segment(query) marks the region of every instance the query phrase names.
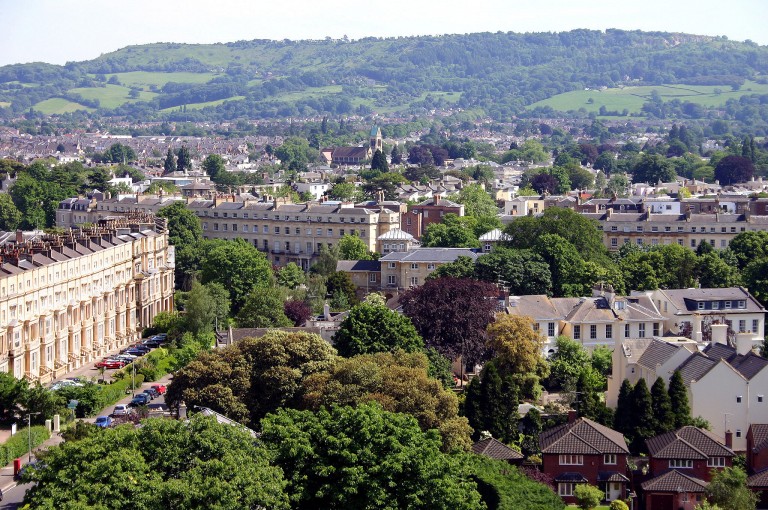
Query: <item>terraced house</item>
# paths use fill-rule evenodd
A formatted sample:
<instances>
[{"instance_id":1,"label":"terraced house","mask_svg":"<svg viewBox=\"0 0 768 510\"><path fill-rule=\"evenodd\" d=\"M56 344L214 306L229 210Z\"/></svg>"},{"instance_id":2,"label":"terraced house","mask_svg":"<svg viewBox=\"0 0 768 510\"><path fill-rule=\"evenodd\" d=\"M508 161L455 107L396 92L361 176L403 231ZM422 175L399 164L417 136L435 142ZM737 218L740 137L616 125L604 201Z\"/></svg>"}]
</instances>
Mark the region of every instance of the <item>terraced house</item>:
<instances>
[{"instance_id":1,"label":"terraced house","mask_svg":"<svg viewBox=\"0 0 768 510\"><path fill-rule=\"evenodd\" d=\"M174 272L174 249L169 245L166 219L135 212L119 218L103 220L91 228L69 231L64 235L46 235L25 240L23 233L18 232L15 241L0 246L0 368L16 377L44 383L116 349L138 340L142 329L148 326L159 312L173 310Z\"/></svg>"}]
</instances>

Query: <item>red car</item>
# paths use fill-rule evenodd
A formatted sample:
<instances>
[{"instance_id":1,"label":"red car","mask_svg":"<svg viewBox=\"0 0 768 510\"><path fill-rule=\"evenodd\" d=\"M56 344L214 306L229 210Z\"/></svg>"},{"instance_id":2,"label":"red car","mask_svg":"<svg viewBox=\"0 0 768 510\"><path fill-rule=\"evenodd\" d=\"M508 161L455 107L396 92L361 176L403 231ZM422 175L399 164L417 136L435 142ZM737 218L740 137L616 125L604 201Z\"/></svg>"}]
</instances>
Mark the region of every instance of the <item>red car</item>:
<instances>
[{"instance_id":1,"label":"red car","mask_svg":"<svg viewBox=\"0 0 768 510\"><path fill-rule=\"evenodd\" d=\"M165 394L166 392L166 386L164 385L152 385L154 386L150 386L154 389L161 395Z\"/></svg>"},{"instance_id":2,"label":"red car","mask_svg":"<svg viewBox=\"0 0 768 510\"><path fill-rule=\"evenodd\" d=\"M115 369L122 368L126 365L123 361L117 360L105 359L95 364L96 368L100 368L103 367L109 369Z\"/></svg>"}]
</instances>

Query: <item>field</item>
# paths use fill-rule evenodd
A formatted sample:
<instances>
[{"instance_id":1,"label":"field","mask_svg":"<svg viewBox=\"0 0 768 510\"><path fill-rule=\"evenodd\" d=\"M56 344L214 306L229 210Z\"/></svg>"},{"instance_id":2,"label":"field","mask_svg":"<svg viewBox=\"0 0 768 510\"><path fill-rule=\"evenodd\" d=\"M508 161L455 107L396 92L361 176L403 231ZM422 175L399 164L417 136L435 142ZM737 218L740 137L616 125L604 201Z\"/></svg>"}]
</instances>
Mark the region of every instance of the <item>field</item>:
<instances>
[{"instance_id":1,"label":"field","mask_svg":"<svg viewBox=\"0 0 768 510\"><path fill-rule=\"evenodd\" d=\"M35 110L47 115L68 113L73 112L78 110L93 111L93 108L86 107L78 103L72 102L62 98L52 98L40 102L31 107Z\"/></svg>"},{"instance_id":2,"label":"field","mask_svg":"<svg viewBox=\"0 0 768 510\"><path fill-rule=\"evenodd\" d=\"M160 88L169 82L188 83L200 84L205 83L220 75L213 73L172 72L156 72L134 71L136 72L114 73L106 75L109 77L116 76L120 83L126 87L135 86L148 90L151 85L155 85Z\"/></svg>"},{"instance_id":3,"label":"field","mask_svg":"<svg viewBox=\"0 0 768 510\"><path fill-rule=\"evenodd\" d=\"M600 90L581 90L560 94L533 104L527 108L531 109L540 106L549 106L558 111L564 111L584 109L588 112L599 112L601 106L605 106L608 111L615 111L622 112L625 108L630 113L639 113L643 104L650 99L652 91L656 90L663 100L668 101L678 99L683 102L687 101L707 107L723 106L728 99L735 98L754 93L761 94L768 94L768 86L751 81L746 81L739 91L734 91L728 86L706 86L672 85L628 87Z\"/></svg>"},{"instance_id":4,"label":"field","mask_svg":"<svg viewBox=\"0 0 768 510\"><path fill-rule=\"evenodd\" d=\"M11 103L7 102L1 102L0 100L0 107L7 107L11 105Z\"/></svg>"},{"instance_id":5,"label":"field","mask_svg":"<svg viewBox=\"0 0 768 510\"><path fill-rule=\"evenodd\" d=\"M217 100L200 103L194 103L185 105L187 109L201 109L210 106L215 106L223 103L229 101L236 101L245 99L245 96L233 96L233 97ZM167 112L178 111L181 107L175 106L176 107L171 107L160 110L162 112Z\"/></svg>"},{"instance_id":6,"label":"field","mask_svg":"<svg viewBox=\"0 0 768 510\"><path fill-rule=\"evenodd\" d=\"M138 99L133 99L128 96L130 90L129 88L117 85L107 84L106 87L86 88L77 88L71 89L67 92L78 94L84 98L89 100L98 99L101 107L112 109L122 105L127 102L144 101L148 101L157 95L156 93L141 91Z\"/></svg>"}]
</instances>

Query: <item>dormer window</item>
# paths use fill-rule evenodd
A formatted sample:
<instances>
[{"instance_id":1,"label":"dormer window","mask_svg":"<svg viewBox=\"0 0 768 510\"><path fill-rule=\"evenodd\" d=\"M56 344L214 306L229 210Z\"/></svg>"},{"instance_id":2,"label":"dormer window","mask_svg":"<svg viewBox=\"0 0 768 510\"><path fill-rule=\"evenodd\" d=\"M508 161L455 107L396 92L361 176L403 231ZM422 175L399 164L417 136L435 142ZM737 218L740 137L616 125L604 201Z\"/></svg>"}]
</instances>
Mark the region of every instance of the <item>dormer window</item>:
<instances>
[{"instance_id":1,"label":"dormer window","mask_svg":"<svg viewBox=\"0 0 768 510\"><path fill-rule=\"evenodd\" d=\"M713 311L714 310L716 310L720 308L720 302L718 301L714 301L711 303Z\"/></svg>"},{"instance_id":2,"label":"dormer window","mask_svg":"<svg viewBox=\"0 0 768 510\"><path fill-rule=\"evenodd\" d=\"M725 301L724 304L725 309L731 309L732 307L732 302L730 301Z\"/></svg>"},{"instance_id":3,"label":"dormer window","mask_svg":"<svg viewBox=\"0 0 768 510\"><path fill-rule=\"evenodd\" d=\"M738 303L738 308L742 309L746 308L746 301L744 300L739 300Z\"/></svg>"},{"instance_id":4,"label":"dormer window","mask_svg":"<svg viewBox=\"0 0 768 510\"><path fill-rule=\"evenodd\" d=\"M705 303L700 301L700 302L697 303L697 307L700 311L701 310L705 309Z\"/></svg>"}]
</instances>

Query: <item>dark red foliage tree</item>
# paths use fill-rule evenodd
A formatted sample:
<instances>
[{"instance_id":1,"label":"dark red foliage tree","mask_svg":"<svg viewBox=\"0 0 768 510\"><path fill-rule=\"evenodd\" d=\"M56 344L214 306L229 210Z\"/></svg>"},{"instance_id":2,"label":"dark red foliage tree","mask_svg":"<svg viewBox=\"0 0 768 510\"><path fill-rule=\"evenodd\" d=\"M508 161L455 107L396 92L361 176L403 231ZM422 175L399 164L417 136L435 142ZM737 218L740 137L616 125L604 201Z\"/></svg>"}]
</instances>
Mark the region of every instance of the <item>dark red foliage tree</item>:
<instances>
[{"instance_id":1,"label":"dark red foliage tree","mask_svg":"<svg viewBox=\"0 0 768 510\"><path fill-rule=\"evenodd\" d=\"M302 326L311 316L311 308L307 302L296 300L289 300L284 303L284 314L293 322L296 327Z\"/></svg>"},{"instance_id":2,"label":"dark red foliage tree","mask_svg":"<svg viewBox=\"0 0 768 510\"><path fill-rule=\"evenodd\" d=\"M429 348L433 347L451 360L461 355L465 363L473 363L484 360L489 356L485 343L486 337L485 330L489 323L493 321L497 303L497 288L492 284L469 278L443 277L427 281L424 285L405 292L400 299L404 314L409 317Z\"/></svg>"},{"instance_id":3,"label":"dark red foliage tree","mask_svg":"<svg viewBox=\"0 0 768 510\"><path fill-rule=\"evenodd\" d=\"M558 182L556 178L550 174L546 173L541 173L534 176L530 181L530 185L536 192L541 193L551 193L558 187Z\"/></svg>"},{"instance_id":4,"label":"dark red foliage tree","mask_svg":"<svg viewBox=\"0 0 768 510\"><path fill-rule=\"evenodd\" d=\"M736 183L747 182L752 178L754 171L754 165L749 159L739 156L725 156L717 165L715 169L714 175L721 185L728 185Z\"/></svg>"}]
</instances>

